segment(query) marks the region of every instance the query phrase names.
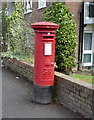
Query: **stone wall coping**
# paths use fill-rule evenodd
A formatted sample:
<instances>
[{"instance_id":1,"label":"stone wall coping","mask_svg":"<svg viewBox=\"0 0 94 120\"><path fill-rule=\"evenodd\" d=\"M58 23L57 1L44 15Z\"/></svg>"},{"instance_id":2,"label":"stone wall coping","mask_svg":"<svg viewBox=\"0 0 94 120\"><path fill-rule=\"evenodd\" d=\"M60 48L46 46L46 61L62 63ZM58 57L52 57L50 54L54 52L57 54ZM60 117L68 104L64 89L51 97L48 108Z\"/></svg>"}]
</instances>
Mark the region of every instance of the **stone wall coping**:
<instances>
[{"instance_id":1,"label":"stone wall coping","mask_svg":"<svg viewBox=\"0 0 94 120\"><path fill-rule=\"evenodd\" d=\"M34 64L31 64L27 62L21 61L23 63L27 65L29 65L33 67L34 67Z\"/></svg>"},{"instance_id":2,"label":"stone wall coping","mask_svg":"<svg viewBox=\"0 0 94 120\"><path fill-rule=\"evenodd\" d=\"M17 61L24 64L34 67L34 64L31 64L22 60L19 60L15 58L11 58L3 57L11 61L11 60L14 61L12 60Z\"/></svg>"},{"instance_id":3,"label":"stone wall coping","mask_svg":"<svg viewBox=\"0 0 94 120\"><path fill-rule=\"evenodd\" d=\"M57 76L61 78L63 79L61 80L65 79L71 82L82 86L83 87L85 87L89 89L94 90L94 85L90 84L92 83L87 83L83 81L76 79L62 73L55 71L55 76Z\"/></svg>"}]
</instances>

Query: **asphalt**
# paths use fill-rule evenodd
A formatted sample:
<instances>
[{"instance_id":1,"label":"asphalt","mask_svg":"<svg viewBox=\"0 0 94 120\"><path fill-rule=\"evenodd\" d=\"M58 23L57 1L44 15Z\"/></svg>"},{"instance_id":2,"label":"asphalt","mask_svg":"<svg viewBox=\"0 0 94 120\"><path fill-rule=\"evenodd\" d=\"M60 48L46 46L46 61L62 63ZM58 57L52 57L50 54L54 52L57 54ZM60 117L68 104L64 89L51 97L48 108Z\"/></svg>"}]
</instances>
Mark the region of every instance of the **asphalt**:
<instances>
[{"instance_id":1,"label":"asphalt","mask_svg":"<svg viewBox=\"0 0 94 120\"><path fill-rule=\"evenodd\" d=\"M53 102L52 104L44 105L36 104L32 102L32 91L33 85L29 82L26 80L21 78L15 73L14 73L11 71L4 68L2 68L2 117L5 118L76 118L72 120L77 120L77 118L81 118L81 116L73 112L66 108L62 105L58 103Z\"/></svg>"}]
</instances>

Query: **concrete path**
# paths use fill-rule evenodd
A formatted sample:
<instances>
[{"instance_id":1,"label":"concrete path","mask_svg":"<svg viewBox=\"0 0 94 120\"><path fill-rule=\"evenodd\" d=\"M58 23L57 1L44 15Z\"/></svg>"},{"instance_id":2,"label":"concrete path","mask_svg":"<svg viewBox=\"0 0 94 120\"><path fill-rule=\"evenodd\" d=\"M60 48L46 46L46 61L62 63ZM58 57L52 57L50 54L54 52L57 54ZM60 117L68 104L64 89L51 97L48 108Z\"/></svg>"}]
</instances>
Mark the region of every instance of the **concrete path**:
<instances>
[{"instance_id":1,"label":"concrete path","mask_svg":"<svg viewBox=\"0 0 94 120\"><path fill-rule=\"evenodd\" d=\"M76 119L81 117L80 116L72 112L63 106L58 103L54 103L47 105L41 105L30 102L32 101L32 87L31 83L27 82L27 81L20 78L18 78L18 76L9 70L2 68L2 114L3 118L76 118L72 120L78 120Z\"/></svg>"}]
</instances>

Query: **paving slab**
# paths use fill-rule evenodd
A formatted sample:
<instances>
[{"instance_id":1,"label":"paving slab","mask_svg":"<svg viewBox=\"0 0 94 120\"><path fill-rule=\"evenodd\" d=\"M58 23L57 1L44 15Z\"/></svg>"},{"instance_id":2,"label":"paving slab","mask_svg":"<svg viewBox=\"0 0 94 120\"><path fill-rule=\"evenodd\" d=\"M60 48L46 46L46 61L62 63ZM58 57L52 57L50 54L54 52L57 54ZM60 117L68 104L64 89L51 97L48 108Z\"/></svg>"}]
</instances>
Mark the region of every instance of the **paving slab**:
<instances>
[{"instance_id":1,"label":"paving slab","mask_svg":"<svg viewBox=\"0 0 94 120\"><path fill-rule=\"evenodd\" d=\"M53 102L52 104L44 105L36 104L32 102L32 95L33 85L31 83L24 79L20 78L17 74L12 72L13 71L7 70L9 69L2 68L2 117L5 118L76 118L73 120L77 120L77 118L81 118L81 116L73 112L66 108L62 105L58 103Z\"/></svg>"}]
</instances>

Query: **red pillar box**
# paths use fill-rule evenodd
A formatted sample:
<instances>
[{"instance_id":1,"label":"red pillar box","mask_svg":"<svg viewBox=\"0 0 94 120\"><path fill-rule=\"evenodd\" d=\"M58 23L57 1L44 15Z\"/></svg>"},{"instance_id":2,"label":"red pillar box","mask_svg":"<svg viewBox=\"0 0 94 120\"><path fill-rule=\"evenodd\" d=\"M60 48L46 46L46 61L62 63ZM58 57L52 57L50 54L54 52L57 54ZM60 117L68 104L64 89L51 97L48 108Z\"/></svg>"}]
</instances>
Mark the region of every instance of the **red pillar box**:
<instances>
[{"instance_id":1,"label":"red pillar box","mask_svg":"<svg viewBox=\"0 0 94 120\"><path fill-rule=\"evenodd\" d=\"M44 104L51 103L52 99L52 87L54 84L54 66L55 50L56 35L56 31L54 31L60 27L56 24L49 22L37 22L39 23L35 23L31 25L32 27L35 31L35 37L34 54L34 95L33 99L34 97L34 102Z\"/></svg>"}]
</instances>

